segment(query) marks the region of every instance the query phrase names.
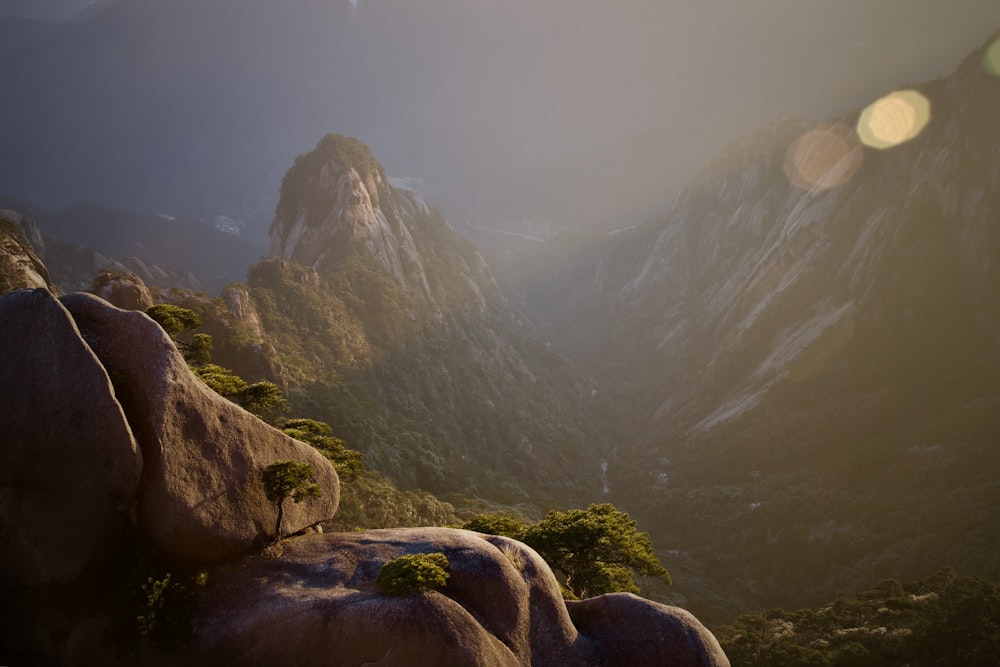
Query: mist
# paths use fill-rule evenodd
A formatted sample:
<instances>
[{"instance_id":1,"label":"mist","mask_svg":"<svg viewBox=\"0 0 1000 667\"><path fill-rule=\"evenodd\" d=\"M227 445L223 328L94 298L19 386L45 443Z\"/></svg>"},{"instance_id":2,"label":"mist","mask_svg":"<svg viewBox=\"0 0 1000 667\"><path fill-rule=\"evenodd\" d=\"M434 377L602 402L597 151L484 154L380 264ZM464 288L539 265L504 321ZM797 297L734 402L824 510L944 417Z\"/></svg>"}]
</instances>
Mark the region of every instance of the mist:
<instances>
[{"instance_id":1,"label":"mist","mask_svg":"<svg viewBox=\"0 0 1000 667\"><path fill-rule=\"evenodd\" d=\"M416 178L424 195L454 222L544 232L574 226L615 227L664 212L678 190L724 146L761 124L787 115L818 122L849 112L905 83L945 74L1000 24L1000 5L980 1L947 6L930 0L895 0L864 7L791 1L676 3L648 2L458 2L454 0L267 3L120 0L2 57L0 68L13 104L0 111L0 147L7 158L0 174L5 193L57 208L82 199L142 210L206 217L219 213L253 221L258 235L270 224L281 176L297 155L306 152L328 131L355 136L369 144L393 176Z\"/></svg>"}]
</instances>

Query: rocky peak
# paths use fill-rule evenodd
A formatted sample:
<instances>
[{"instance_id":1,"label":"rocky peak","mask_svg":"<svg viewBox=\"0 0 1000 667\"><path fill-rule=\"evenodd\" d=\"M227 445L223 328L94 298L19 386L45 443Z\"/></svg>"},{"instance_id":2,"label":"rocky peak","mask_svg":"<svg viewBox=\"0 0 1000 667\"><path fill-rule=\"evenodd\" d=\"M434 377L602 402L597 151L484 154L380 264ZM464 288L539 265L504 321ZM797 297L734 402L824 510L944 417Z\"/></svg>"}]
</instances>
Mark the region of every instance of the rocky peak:
<instances>
[{"instance_id":1,"label":"rocky peak","mask_svg":"<svg viewBox=\"0 0 1000 667\"><path fill-rule=\"evenodd\" d=\"M26 236L37 236L37 227L14 211L4 210L0 212L0 294L23 288L52 288L48 270L36 254ZM32 235L33 230L36 234Z\"/></svg>"},{"instance_id":2,"label":"rocky peak","mask_svg":"<svg viewBox=\"0 0 1000 667\"><path fill-rule=\"evenodd\" d=\"M433 302L431 290L410 228L414 221L414 214L428 209L415 193L400 194L390 185L383 169L366 145L355 139L332 134L323 138L312 152L298 157L283 180L280 199L270 231L272 257L294 261L317 269L360 251L368 252L409 294L427 302Z\"/></svg>"},{"instance_id":3,"label":"rocky peak","mask_svg":"<svg viewBox=\"0 0 1000 667\"><path fill-rule=\"evenodd\" d=\"M147 286L139 276L130 272L124 274L105 270L100 273L95 277L92 292L116 307L127 310L145 310L154 304L154 300Z\"/></svg>"}]
</instances>

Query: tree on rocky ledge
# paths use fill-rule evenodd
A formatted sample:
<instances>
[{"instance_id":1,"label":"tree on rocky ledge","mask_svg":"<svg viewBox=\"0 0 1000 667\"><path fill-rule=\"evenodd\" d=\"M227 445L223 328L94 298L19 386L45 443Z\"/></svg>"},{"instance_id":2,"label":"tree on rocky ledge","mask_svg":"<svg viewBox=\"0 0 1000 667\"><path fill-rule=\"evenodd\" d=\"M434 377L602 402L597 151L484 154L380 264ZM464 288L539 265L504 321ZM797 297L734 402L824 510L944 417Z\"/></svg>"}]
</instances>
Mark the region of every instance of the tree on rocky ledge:
<instances>
[{"instance_id":1,"label":"tree on rocky ledge","mask_svg":"<svg viewBox=\"0 0 1000 667\"><path fill-rule=\"evenodd\" d=\"M268 500L276 503L277 517L274 532L274 541L280 540L280 528L283 517L283 505L286 498L290 498L296 503L311 497L318 497L322 495L322 491L315 481L315 473L311 464L286 460L273 463L262 470L262 478Z\"/></svg>"},{"instance_id":2,"label":"tree on rocky ledge","mask_svg":"<svg viewBox=\"0 0 1000 667\"><path fill-rule=\"evenodd\" d=\"M502 535L522 541L535 550L554 569L563 574L566 593L579 599L611 592L640 592L634 581L634 574L656 577L669 584L671 577L657 557L647 534L638 530L636 523L632 518L609 503L593 504L585 510L551 511L538 524L526 526L509 516L479 515L465 524L464 528L481 532Z\"/></svg>"}]
</instances>

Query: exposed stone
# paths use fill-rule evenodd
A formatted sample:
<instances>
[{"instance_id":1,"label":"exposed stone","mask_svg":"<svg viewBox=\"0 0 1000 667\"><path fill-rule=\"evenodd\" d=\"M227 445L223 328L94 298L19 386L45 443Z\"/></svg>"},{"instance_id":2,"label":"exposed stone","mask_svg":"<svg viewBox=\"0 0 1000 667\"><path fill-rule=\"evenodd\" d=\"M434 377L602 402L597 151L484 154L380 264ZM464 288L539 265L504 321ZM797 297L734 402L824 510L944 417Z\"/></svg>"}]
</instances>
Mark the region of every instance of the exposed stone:
<instances>
[{"instance_id":1,"label":"exposed stone","mask_svg":"<svg viewBox=\"0 0 1000 667\"><path fill-rule=\"evenodd\" d=\"M48 270L37 255L23 233L24 218L12 210L1 210L0 215L0 295L17 289L34 288L51 288L51 280ZM32 225L27 228L37 231Z\"/></svg>"},{"instance_id":2,"label":"exposed stone","mask_svg":"<svg viewBox=\"0 0 1000 667\"><path fill-rule=\"evenodd\" d=\"M83 340L68 312L46 289L18 290L0 300L0 347L5 353L0 369L0 396L4 397L3 417L0 421L0 561L0 588L70 582L95 560L108 557L119 543L122 529L135 498L143 462L108 375L96 356Z\"/></svg>"},{"instance_id":3,"label":"exposed stone","mask_svg":"<svg viewBox=\"0 0 1000 667\"><path fill-rule=\"evenodd\" d=\"M279 204L270 231L270 256L318 268L354 246L364 247L385 271L413 298L425 304L435 305L434 295L429 283L422 258L408 225L414 224L413 215L429 211L419 195L413 192L400 193L390 185L382 167L363 143L354 139L336 135L326 135L307 159L296 162L286 175Z\"/></svg>"},{"instance_id":4,"label":"exposed stone","mask_svg":"<svg viewBox=\"0 0 1000 667\"><path fill-rule=\"evenodd\" d=\"M730 665L728 660L715 637L690 613L682 609L655 603L628 593L615 593L579 601L567 602L571 617L581 633L589 637L594 644L593 661L586 664L595 666L668 664L672 667L697 667ZM669 656L669 660L664 662L664 656Z\"/></svg>"},{"instance_id":5,"label":"exposed stone","mask_svg":"<svg viewBox=\"0 0 1000 667\"><path fill-rule=\"evenodd\" d=\"M573 624L551 570L532 549L509 539L444 528L418 528L307 536L282 543L283 553L270 560L256 557L217 575L217 583L204 597L189 654L192 660L208 656L225 663L251 665L557 665L561 667L592 665L679 665L724 666L729 664L713 636L685 612L652 603L633 596L605 596L577 608L583 622L579 629ZM450 579L442 590L396 597L381 596L374 583L383 564L402 554L442 552L449 558ZM606 624L613 619L623 636L612 637Z\"/></svg>"},{"instance_id":6,"label":"exposed stone","mask_svg":"<svg viewBox=\"0 0 1000 667\"><path fill-rule=\"evenodd\" d=\"M147 287L141 278L134 273L116 274L108 272L103 272L94 279L93 293L117 307L127 310L145 310L153 305L154 301Z\"/></svg>"},{"instance_id":7,"label":"exposed stone","mask_svg":"<svg viewBox=\"0 0 1000 667\"><path fill-rule=\"evenodd\" d=\"M140 507L140 524L155 547L166 555L204 563L244 554L270 537L277 515L276 506L266 498L260 473L268 465L281 459L311 463L323 496L298 503L285 501L282 534L295 532L333 516L339 500L339 481L332 465L313 448L292 439L210 390L191 373L171 339L144 313L118 309L89 294L73 294L62 298L84 337L112 375L118 379L119 396L145 458Z\"/></svg>"}]
</instances>

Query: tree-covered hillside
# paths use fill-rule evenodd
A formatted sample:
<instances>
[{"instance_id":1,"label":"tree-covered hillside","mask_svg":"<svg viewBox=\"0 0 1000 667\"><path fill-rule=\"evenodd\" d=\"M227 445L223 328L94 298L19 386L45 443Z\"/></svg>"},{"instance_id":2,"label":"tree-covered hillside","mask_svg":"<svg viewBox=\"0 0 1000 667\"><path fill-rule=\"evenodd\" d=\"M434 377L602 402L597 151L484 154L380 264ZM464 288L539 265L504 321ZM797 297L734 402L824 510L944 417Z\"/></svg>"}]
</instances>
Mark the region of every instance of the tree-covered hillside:
<instances>
[{"instance_id":1,"label":"tree-covered hillside","mask_svg":"<svg viewBox=\"0 0 1000 667\"><path fill-rule=\"evenodd\" d=\"M927 667L934 665L990 666L1000 663L1000 587L978 578L960 576L948 567L931 576L903 584L896 580L885 580L867 591L838 599L822 607L792 611L777 609L742 616L717 631L721 643L734 667L761 665L776 666L854 667L859 665Z\"/></svg>"},{"instance_id":2,"label":"tree-covered hillside","mask_svg":"<svg viewBox=\"0 0 1000 667\"><path fill-rule=\"evenodd\" d=\"M356 140L330 134L309 154L300 157L286 175L272 231L272 256L250 268L247 284L229 286L219 301L175 293L162 295L199 312L216 341L216 357L248 378L273 380L285 389L297 413L331 423L336 434L364 453L367 463L406 488L424 488L464 504L482 499L510 505L535 505L535 512L554 506L579 505L601 497L601 461L611 449L576 371L554 353L525 315L503 294L482 257L414 193L393 189L367 146Z\"/></svg>"}]
</instances>

